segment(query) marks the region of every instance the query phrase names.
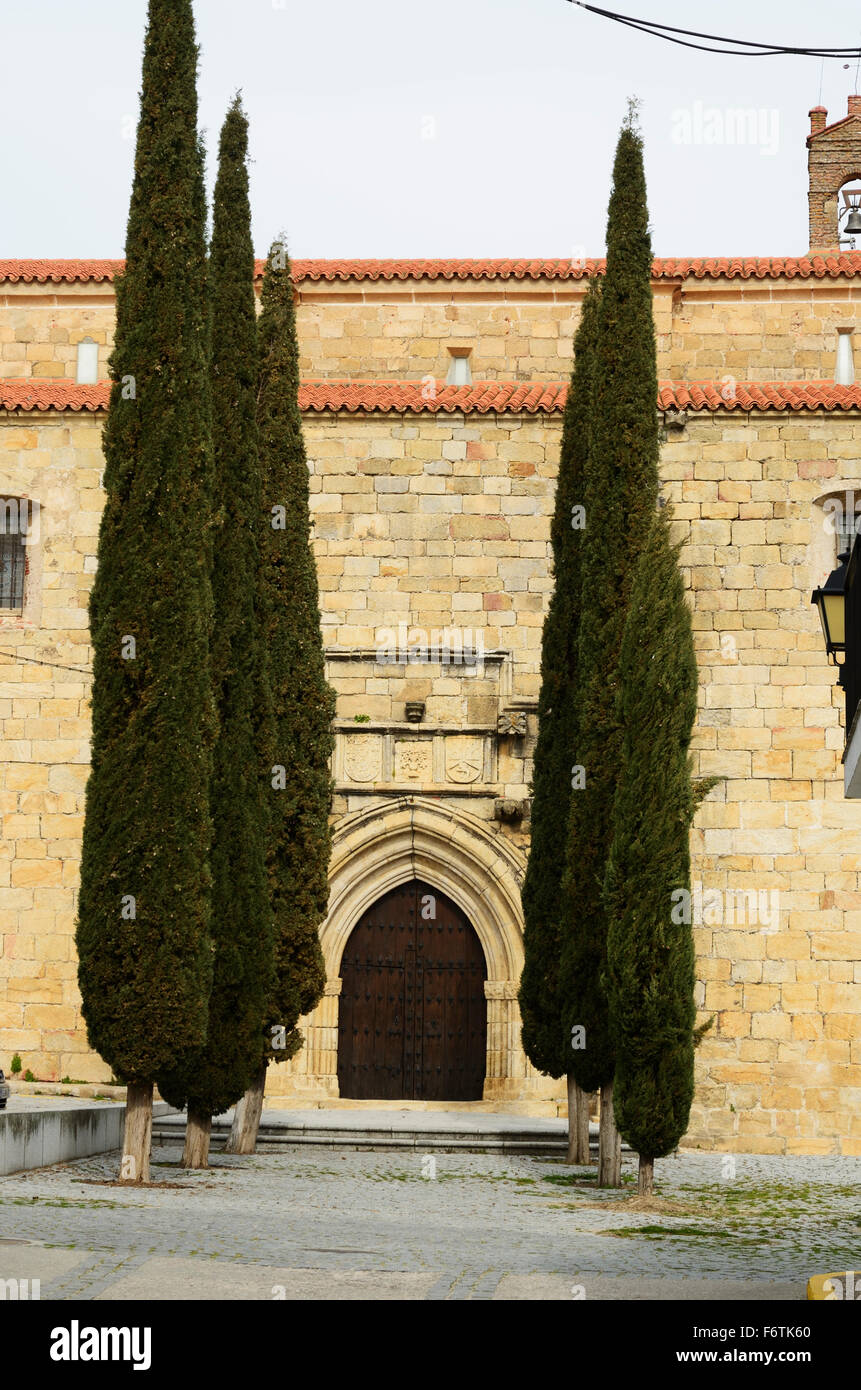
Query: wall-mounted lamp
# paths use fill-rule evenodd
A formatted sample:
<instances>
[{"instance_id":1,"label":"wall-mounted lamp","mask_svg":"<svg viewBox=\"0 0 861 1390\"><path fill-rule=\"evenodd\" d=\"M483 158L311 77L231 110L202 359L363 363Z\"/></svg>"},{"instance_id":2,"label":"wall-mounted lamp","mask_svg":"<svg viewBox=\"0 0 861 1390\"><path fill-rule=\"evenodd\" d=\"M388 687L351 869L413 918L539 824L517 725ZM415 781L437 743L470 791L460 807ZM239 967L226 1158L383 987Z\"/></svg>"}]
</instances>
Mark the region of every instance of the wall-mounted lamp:
<instances>
[{"instance_id":1,"label":"wall-mounted lamp","mask_svg":"<svg viewBox=\"0 0 861 1390\"><path fill-rule=\"evenodd\" d=\"M810 600L817 605L828 655L834 665L841 665L837 660L837 653L845 653L846 643L845 603L846 599L846 579L850 552L845 549L838 558L838 566L829 575L824 585L814 590Z\"/></svg>"}]
</instances>

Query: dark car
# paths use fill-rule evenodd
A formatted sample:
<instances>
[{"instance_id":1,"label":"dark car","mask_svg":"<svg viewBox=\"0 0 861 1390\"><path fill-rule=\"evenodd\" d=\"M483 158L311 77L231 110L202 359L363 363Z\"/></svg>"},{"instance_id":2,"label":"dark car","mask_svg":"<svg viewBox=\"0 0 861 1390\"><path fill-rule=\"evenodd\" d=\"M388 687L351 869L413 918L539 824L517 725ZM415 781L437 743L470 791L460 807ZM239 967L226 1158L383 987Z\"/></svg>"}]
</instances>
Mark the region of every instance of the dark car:
<instances>
[{"instance_id":1,"label":"dark car","mask_svg":"<svg viewBox=\"0 0 861 1390\"><path fill-rule=\"evenodd\" d=\"M10 1093L10 1087L5 1082L5 1078L2 1069L0 1069L0 1110L5 1109L8 1097Z\"/></svg>"}]
</instances>

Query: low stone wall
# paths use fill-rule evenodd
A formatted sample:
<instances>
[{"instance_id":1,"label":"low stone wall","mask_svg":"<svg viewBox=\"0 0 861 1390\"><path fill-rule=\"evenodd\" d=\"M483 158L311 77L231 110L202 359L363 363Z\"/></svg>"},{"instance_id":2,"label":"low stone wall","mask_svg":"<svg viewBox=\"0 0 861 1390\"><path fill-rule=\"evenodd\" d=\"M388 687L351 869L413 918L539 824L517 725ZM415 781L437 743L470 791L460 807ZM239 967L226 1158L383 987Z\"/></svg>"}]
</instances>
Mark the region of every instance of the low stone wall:
<instances>
[{"instance_id":1,"label":"low stone wall","mask_svg":"<svg viewBox=\"0 0 861 1390\"><path fill-rule=\"evenodd\" d=\"M122 1103L102 1106L87 1106L19 1111L0 1112L0 1176L42 1167L120 1148L122 1139L126 1107Z\"/></svg>"}]
</instances>

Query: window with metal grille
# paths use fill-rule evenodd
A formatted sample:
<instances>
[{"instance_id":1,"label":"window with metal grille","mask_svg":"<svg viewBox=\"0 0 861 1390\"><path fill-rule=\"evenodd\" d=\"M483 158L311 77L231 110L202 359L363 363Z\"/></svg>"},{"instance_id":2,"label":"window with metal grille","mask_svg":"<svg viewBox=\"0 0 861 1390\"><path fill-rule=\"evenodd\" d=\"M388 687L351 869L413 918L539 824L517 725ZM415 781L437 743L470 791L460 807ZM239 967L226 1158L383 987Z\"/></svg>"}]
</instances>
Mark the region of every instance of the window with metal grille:
<instances>
[{"instance_id":1,"label":"window with metal grille","mask_svg":"<svg viewBox=\"0 0 861 1390\"><path fill-rule=\"evenodd\" d=\"M19 517L19 499L9 498L0 498L0 610L21 610L23 606L26 565L26 547L24 541L26 530L26 520L22 526Z\"/></svg>"}]
</instances>

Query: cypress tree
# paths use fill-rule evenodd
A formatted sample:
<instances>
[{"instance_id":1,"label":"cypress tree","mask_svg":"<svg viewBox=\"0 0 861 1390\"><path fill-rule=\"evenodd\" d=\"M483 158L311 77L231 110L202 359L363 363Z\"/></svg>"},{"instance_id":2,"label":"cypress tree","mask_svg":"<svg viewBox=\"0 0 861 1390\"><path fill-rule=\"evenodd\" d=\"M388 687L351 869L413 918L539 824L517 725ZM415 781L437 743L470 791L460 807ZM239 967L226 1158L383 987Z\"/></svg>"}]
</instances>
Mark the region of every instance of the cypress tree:
<instances>
[{"instance_id":1,"label":"cypress tree","mask_svg":"<svg viewBox=\"0 0 861 1390\"><path fill-rule=\"evenodd\" d=\"M275 935L275 983L267 1004L267 1047L255 1082L237 1112L228 1148L234 1152L253 1152L262 1103L267 1062L288 1060L303 1044L297 1020L316 1006L325 986L325 970L318 929L327 912L331 783L329 763L333 747L334 694L325 677L316 564L310 538L309 478L299 405L299 359L291 265L283 242L274 242L265 267L259 325L260 360L258 419L263 487L263 557L260 581L265 627L264 641L269 654L272 715L268 738L263 740L266 772L270 780L267 867Z\"/></svg>"},{"instance_id":2,"label":"cypress tree","mask_svg":"<svg viewBox=\"0 0 861 1390\"><path fill-rule=\"evenodd\" d=\"M578 744L576 762L585 768L585 785L571 797L564 892L567 929L563 939L560 973L564 1035L570 1037L575 1027L585 1029L585 1046L571 1053L573 1074L584 1091L602 1088L599 1184L619 1185L621 1156L612 1103L615 1052L605 987L607 920L601 895L611 843L614 794L622 768L623 732L616 708L621 643L636 561L644 545L657 501L659 444L656 351L651 285L652 262L642 145L632 102L617 144L608 214L606 272L600 300L591 413L590 445L584 473L585 524L581 556L582 601L577 668Z\"/></svg>"},{"instance_id":3,"label":"cypress tree","mask_svg":"<svg viewBox=\"0 0 861 1390\"><path fill-rule=\"evenodd\" d=\"M106 502L98 540L98 566L89 607L95 671L92 698L92 762L86 797L77 939L82 1007L90 1044L129 1088L121 1181L148 1181L153 1079L183 1051L205 1039L210 981L209 784L214 717L209 667L211 456L205 329L206 258L203 159L197 130L196 49L191 0L150 0L124 274L117 281L116 339L110 363L111 401L104 436Z\"/></svg>"},{"instance_id":4,"label":"cypress tree","mask_svg":"<svg viewBox=\"0 0 861 1390\"><path fill-rule=\"evenodd\" d=\"M697 707L697 671L690 620L676 547L669 536L669 508L660 509L637 567L621 650L617 710L624 732L623 766L614 805L614 835L606 879L608 992L616 1049L614 1104L619 1131L640 1155L639 1191L651 1192L654 1158L670 1153L687 1128L694 1086L694 947L691 923L689 831L697 800L690 776L688 751Z\"/></svg>"},{"instance_id":5,"label":"cypress tree","mask_svg":"<svg viewBox=\"0 0 861 1390\"><path fill-rule=\"evenodd\" d=\"M212 910L213 974L207 1043L184 1054L179 1065L158 1075L160 1093L173 1105L188 1107L185 1166L207 1166L211 1117L225 1110L242 1095L256 1071L273 968L272 931L265 867L266 803L259 758L257 714L266 679L255 579L259 563L261 488L256 419L257 339L254 265L248 185L248 124L237 96L226 117L220 139L210 264L211 380L213 432L215 525L212 581L215 618L212 641L212 677L219 722L212 772Z\"/></svg>"},{"instance_id":6,"label":"cypress tree","mask_svg":"<svg viewBox=\"0 0 861 1390\"><path fill-rule=\"evenodd\" d=\"M551 538L555 583L542 633L541 684L538 709L538 732L533 765L530 852L522 892L524 919L524 966L519 991L524 1050L535 1067L549 1076L568 1076L569 1162L589 1163L588 1102L570 1070L571 1039L563 1036L558 978L562 925L562 881L565 859L568 809L576 776L576 677L581 600L580 573L581 516L574 511L582 505L583 473L588 450L592 381L600 293L598 280L590 281L574 343L574 362L566 400Z\"/></svg>"}]
</instances>

